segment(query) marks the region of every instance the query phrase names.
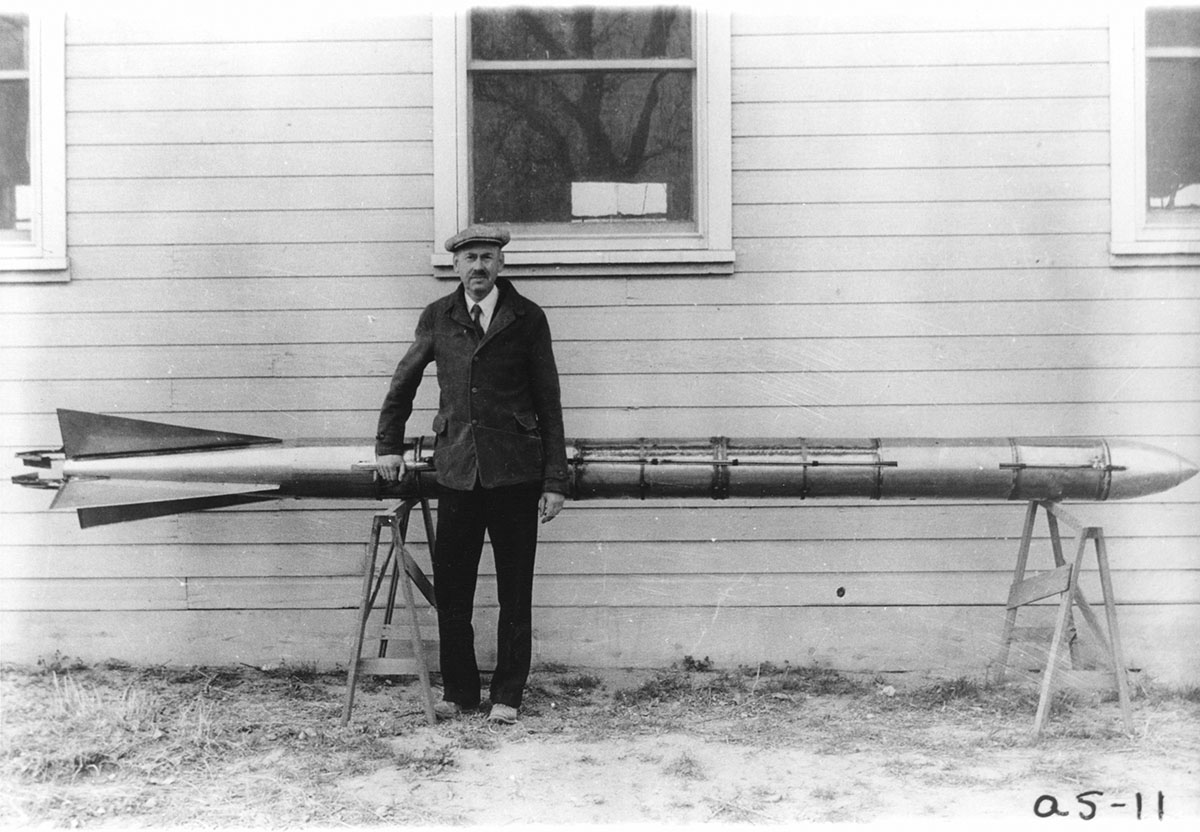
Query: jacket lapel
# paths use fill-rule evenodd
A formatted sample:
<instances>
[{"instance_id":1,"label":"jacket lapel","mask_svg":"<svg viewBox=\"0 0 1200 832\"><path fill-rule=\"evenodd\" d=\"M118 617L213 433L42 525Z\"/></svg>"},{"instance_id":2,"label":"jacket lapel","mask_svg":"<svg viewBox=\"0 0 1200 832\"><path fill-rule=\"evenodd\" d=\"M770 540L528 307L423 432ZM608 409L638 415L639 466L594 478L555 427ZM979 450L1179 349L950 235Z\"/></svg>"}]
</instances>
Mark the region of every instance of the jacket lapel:
<instances>
[{"instance_id":1,"label":"jacket lapel","mask_svg":"<svg viewBox=\"0 0 1200 832\"><path fill-rule=\"evenodd\" d=\"M497 306L491 322L481 342L481 346L486 343L508 326L516 319L511 297L501 301Z\"/></svg>"},{"instance_id":2,"label":"jacket lapel","mask_svg":"<svg viewBox=\"0 0 1200 832\"><path fill-rule=\"evenodd\" d=\"M475 346L477 350L515 321L518 313L517 308L520 302L520 297L509 283L502 279L498 284L500 295L491 321L483 339ZM459 287L450 306L449 315L452 320L469 330L474 330L474 324L468 312L464 288Z\"/></svg>"}]
</instances>

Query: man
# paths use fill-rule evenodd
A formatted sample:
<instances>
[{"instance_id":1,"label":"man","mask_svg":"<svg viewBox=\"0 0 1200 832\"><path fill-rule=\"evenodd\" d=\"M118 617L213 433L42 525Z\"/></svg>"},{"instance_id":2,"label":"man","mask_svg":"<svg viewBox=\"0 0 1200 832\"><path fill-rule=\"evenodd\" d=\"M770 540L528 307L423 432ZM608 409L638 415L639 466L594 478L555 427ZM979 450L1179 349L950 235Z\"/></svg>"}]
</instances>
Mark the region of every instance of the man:
<instances>
[{"instance_id":1,"label":"man","mask_svg":"<svg viewBox=\"0 0 1200 832\"><path fill-rule=\"evenodd\" d=\"M381 410L376 439L376 469L384 481L395 481L406 473L402 456L405 428L424 369L435 361L440 394L438 412L432 424L436 439L434 462L439 489L437 530L433 564L444 694L436 709L440 717L448 718L479 707L481 680L476 662L472 621L474 595L485 529L494 551L500 609L497 636L497 664L491 680L489 721L515 723L531 663L531 602L538 519L545 523L559 514L569 488L559 384L548 324L542 309L519 294L508 280L499 277L510 233L503 229L475 224L445 241L462 286L422 311L414 341L398 365Z\"/></svg>"}]
</instances>

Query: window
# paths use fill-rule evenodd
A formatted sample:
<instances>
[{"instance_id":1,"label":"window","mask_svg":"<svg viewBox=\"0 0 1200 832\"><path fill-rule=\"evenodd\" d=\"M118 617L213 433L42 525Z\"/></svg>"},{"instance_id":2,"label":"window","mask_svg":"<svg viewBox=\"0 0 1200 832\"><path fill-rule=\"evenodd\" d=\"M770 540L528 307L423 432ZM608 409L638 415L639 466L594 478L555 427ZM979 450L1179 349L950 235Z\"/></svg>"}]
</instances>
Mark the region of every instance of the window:
<instances>
[{"instance_id":1,"label":"window","mask_svg":"<svg viewBox=\"0 0 1200 832\"><path fill-rule=\"evenodd\" d=\"M683 7L490 8L435 18L435 246L432 260L437 271L448 272L451 261L440 242L471 222L503 224L512 230L513 240L506 249L506 271L523 273L728 273L732 271L728 19Z\"/></svg>"},{"instance_id":2,"label":"window","mask_svg":"<svg viewBox=\"0 0 1200 832\"><path fill-rule=\"evenodd\" d=\"M1110 40L1112 47L1112 251L1116 263L1200 263L1200 6L1183 7L1140 4L1134 9L1115 7Z\"/></svg>"},{"instance_id":3,"label":"window","mask_svg":"<svg viewBox=\"0 0 1200 832\"><path fill-rule=\"evenodd\" d=\"M9 14L0 16L0 281L65 280L67 268L65 226L64 33L62 17Z\"/></svg>"}]
</instances>

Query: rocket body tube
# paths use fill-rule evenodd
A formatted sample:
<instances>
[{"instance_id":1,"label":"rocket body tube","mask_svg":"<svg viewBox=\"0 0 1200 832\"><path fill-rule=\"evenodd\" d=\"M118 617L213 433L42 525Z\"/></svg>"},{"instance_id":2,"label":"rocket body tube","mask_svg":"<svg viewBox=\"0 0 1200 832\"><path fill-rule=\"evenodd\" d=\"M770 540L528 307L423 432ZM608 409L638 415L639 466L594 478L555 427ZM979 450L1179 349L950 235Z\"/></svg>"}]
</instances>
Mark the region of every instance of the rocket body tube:
<instances>
[{"instance_id":1,"label":"rocket body tube","mask_svg":"<svg viewBox=\"0 0 1200 832\"><path fill-rule=\"evenodd\" d=\"M739 439L717 437L706 439L577 439L567 443L571 499L778 498L936 499L1010 501L1047 500L1104 501L1144 496L1171 489L1197 474L1197 466L1170 451L1133 441L1098 438L938 438L838 439L784 438ZM281 498L386 499L437 494L433 438L417 438L404 451L409 474L397 484L385 484L375 477L373 445L351 440L292 440L216 432L76 411L60 411L63 450L18 453L28 466L47 469L62 458L60 477L29 474L12 478L20 485L58 489L52 508L75 508L84 526Z\"/></svg>"},{"instance_id":2,"label":"rocket body tube","mask_svg":"<svg viewBox=\"0 0 1200 832\"><path fill-rule=\"evenodd\" d=\"M808 498L1012 500L1036 499L1098 501L1135 497L1171 488L1191 476L1195 469L1175 454L1141 443L1099 439L1020 438L976 439L715 439L707 440L576 440L567 446L572 499L743 498ZM397 489L384 489L373 477L373 446L355 442L299 441L263 446L140 456L66 459L62 470L65 480L219 483L278 489L280 497L339 499L393 496L415 487L418 477L428 494L436 490L431 440L419 439L405 453L408 469L418 469Z\"/></svg>"},{"instance_id":3,"label":"rocket body tube","mask_svg":"<svg viewBox=\"0 0 1200 832\"><path fill-rule=\"evenodd\" d=\"M716 439L706 440L577 440L568 448L574 499L627 497L798 498L1041 500L1087 500L1125 499L1166 490L1193 476L1197 468L1173 453L1142 443L1095 438L865 439Z\"/></svg>"}]
</instances>

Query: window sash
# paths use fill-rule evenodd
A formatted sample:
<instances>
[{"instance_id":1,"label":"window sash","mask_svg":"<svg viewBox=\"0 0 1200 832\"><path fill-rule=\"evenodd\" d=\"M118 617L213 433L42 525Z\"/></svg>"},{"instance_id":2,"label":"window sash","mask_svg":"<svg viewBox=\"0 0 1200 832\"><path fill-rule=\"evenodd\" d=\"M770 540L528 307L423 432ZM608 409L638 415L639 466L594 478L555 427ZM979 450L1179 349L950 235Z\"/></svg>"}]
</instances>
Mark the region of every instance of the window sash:
<instances>
[{"instance_id":1,"label":"window sash","mask_svg":"<svg viewBox=\"0 0 1200 832\"><path fill-rule=\"evenodd\" d=\"M67 280L65 178L65 28L63 14L29 13L29 62L28 71L30 95L29 135L32 218L29 239L0 241L0 282L27 282Z\"/></svg>"},{"instance_id":2,"label":"window sash","mask_svg":"<svg viewBox=\"0 0 1200 832\"><path fill-rule=\"evenodd\" d=\"M431 261L436 275L450 275L451 259L440 243L470 222L470 72L475 70L550 73L567 67L645 70L682 69L694 73L693 121L695 172L695 222L669 223L630 222L522 224L506 250L506 273L536 273L552 265L558 274L612 274L731 273L733 264L729 44L729 21L727 12L692 10L693 58L508 61L474 61L470 54L468 12L433 17L434 82L437 93L434 99L434 237Z\"/></svg>"},{"instance_id":3,"label":"window sash","mask_svg":"<svg viewBox=\"0 0 1200 832\"><path fill-rule=\"evenodd\" d=\"M1146 13L1155 4L1140 2L1124 7L1114 7L1110 26L1111 112L1112 157L1111 162L1111 252L1115 257L1114 264L1122 265L1122 255L1181 255L1189 259L1200 254L1200 211L1150 209L1148 199L1147 122L1147 61L1154 57L1190 57L1191 48L1147 48Z\"/></svg>"}]
</instances>

